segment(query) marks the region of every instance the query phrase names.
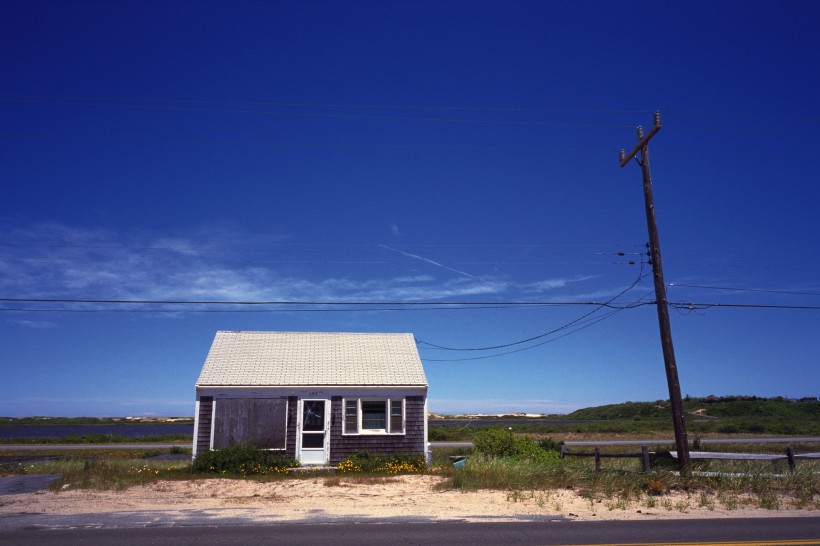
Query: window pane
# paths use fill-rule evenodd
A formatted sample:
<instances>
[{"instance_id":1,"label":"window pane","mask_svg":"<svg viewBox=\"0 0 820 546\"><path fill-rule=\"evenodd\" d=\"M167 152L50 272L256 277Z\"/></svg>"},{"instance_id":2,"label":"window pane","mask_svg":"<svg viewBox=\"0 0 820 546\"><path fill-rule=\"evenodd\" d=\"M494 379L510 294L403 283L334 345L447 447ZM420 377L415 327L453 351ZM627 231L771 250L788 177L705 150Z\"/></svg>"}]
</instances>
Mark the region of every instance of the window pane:
<instances>
[{"instance_id":1,"label":"window pane","mask_svg":"<svg viewBox=\"0 0 820 546\"><path fill-rule=\"evenodd\" d=\"M390 433L403 433L403 405L401 400L390 400L390 413L391 417L390 422Z\"/></svg>"},{"instance_id":2,"label":"window pane","mask_svg":"<svg viewBox=\"0 0 820 546\"><path fill-rule=\"evenodd\" d=\"M361 401L362 417L362 428L367 430L378 429L384 430L386 427L386 401Z\"/></svg>"},{"instance_id":3,"label":"window pane","mask_svg":"<svg viewBox=\"0 0 820 546\"><path fill-rule=\"evenodd\" d=\"M324 413L325 409L325 400L316 400L312 401L303 401L303 430L308 431L324 431L325 417Z\"/></svg>"},{"instance_id":4,"label":"window pane","mask_svg":"<svg viewBox=\"0 0 820 546\"><path fill-rule=\"evenodd\" d=\"M358 432L358 423L357 400L349 400L345 402L345 433L354 433Z\"/></svg>"},{"instance_id":5,"label":"window pane","mask_svg":"<svg viewBox=\"0 0 820 546\"><path fill-rule=\"evenodd\" d=\"M324 448L324 433L304 433L302 441L302 448Z\"/></svg>"}]
</instances>

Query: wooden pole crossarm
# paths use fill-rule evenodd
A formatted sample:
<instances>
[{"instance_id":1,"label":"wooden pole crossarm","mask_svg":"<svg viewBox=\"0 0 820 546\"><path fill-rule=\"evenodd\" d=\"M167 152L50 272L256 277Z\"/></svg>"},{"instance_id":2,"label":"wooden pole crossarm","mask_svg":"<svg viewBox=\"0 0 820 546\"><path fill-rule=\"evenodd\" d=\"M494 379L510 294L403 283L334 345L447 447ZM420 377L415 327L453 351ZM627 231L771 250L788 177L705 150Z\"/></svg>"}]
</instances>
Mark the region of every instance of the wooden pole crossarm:
<instances>
[{"instance_id":1,"label":"wooden pole crossarm","mask_svg":"<svg viewBox=\"0 0 820 546\"><path fill-rule=\"evenodd\" d=\"M629 154L625 154L621 149L620 164L621 169L639 153L648 143L655 134L660 131L661 127L660 116L660 112L656 111L654 115L654 123L652 129L644 136L639 136L639 140L637 145L632 150ZM642 133L642 128L638 126L639 135Z\"/></svg>"}]
</instances>

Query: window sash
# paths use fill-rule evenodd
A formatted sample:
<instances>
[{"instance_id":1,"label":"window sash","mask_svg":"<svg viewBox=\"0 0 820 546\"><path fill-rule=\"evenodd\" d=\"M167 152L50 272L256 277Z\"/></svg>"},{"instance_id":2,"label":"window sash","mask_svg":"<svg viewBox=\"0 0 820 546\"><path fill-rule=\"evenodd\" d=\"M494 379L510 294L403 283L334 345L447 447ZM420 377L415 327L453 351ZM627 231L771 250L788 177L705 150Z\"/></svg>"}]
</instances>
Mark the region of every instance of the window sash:
<instances>
[{"instance_id":1,"label":"window sash","mask_svg":"<svg viewBox=\"0 0 820 546\"><path fill-rule=\"evenodd\" d=\"M377 399L357 398L355 399L344 399L342 404L343 416L344 434L405 434L405 408L404 399Z\"/></svg>"},{"instance_id":2,"label":"window sash","mask_svg":"<svg viewBox=\"0 0 820 546\"><path fill-rule=\"evenodd\" d=\"M387 401L365 400L360 401L361 413L361 426L362 430L387 430L387 416L386 409Z\"/></svg>"},{"instance_id":3,"label":"window sash","mask_svg":"<svg viewBox=\"0 0 820 546\"><path fill-rule=\"evenodd\" d=\"M358 400L346 400L344 403L344 427L346 433L359 433L358 420Z\"/></svg>"},{"instance_id":4,"label":"window sash","mask_svg":"<svg viewBox=\"0 0 820 546\"><path fill-rule=\"evenodd\" d=\"M390 433L404 433L404 415L403 400L390 400L389 404L390 406Z\"/></svg>"}]
</instances>

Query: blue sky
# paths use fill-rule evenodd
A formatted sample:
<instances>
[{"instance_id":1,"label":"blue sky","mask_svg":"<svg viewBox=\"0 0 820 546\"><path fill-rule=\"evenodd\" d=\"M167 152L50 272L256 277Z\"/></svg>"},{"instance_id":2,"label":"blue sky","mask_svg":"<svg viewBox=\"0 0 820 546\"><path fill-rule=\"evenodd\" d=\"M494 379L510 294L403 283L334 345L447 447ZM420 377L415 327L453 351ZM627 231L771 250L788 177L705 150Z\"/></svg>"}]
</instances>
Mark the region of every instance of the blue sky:
<instances>
[{"instance_id":1,"label":"blue sky","mask_svg":"<svg viewBox=\"0 0 820 546\"><path fill-rule=\"evenodd\" d=\"M0 5L0 179L0 298L34 300L313 301L322 304L282 306L162 305L0 301L0 415L192 415L195 381L216 330L413 332L430 382L430 410L442 412L567 412L583 406L668 398L655 307L643 247L647 239L639 166L618 167L618 150L635 146L637 125L651 126L653 111L660 110L664 127L650 143L652 171L665 270L682 392L689 395L734 394L816 396L820 377L820 230L818 172L820 168L820 40L817 2L92 2L11 1ZM430 347L477 348L505 345L538 336L535 340L495 350L455 351ZM498 305L502 303L609 303L616 305ZM351 302L393 302L388 306L343 306ZM712 302L773 307L704 307Z\"/></svg>"}]
</instances>

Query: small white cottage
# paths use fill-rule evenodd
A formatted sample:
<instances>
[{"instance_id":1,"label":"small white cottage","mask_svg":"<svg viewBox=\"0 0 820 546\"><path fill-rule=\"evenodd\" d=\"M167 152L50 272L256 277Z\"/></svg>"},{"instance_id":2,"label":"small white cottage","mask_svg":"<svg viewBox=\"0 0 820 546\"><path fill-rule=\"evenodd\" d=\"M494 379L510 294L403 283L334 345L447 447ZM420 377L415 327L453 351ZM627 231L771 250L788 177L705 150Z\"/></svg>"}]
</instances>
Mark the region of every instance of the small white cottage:
<instances>
[{"instance_id":1,"label":"small white cottage","mask_svg":"<svg viewBox=\"0 0 820 546\"><path fill-rule=\"evenodd\" d=\"M235 443L249 443L265 449L276 450L305 464L335 464L357 451L366 450L379 456L403 452L427 456L427 382L412 334L218 331L196 384L196 404L193 455L205 450L216 449Z\"/></svg>"}]
</instances>

